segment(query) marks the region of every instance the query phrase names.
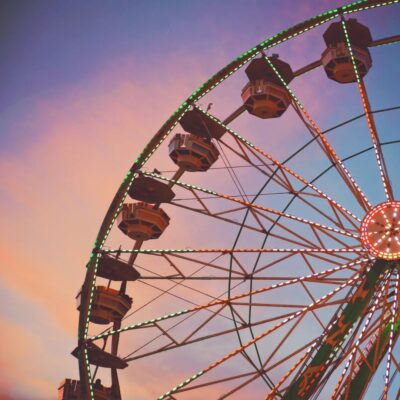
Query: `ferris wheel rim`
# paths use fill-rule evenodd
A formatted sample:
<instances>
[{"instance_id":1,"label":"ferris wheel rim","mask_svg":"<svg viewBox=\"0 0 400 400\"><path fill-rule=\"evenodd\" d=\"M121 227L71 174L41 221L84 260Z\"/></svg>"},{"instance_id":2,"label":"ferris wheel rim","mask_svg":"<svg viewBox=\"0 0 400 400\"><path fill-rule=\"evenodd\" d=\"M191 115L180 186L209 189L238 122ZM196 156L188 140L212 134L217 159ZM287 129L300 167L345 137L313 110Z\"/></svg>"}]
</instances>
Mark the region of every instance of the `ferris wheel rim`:
<instances>
[{"instance_id":1,"label":"ferris wheel rim","mask_svg":"<svg viewBox=\"0 0 400 400\"><path fill-rule=\"evenodd\" d=\"M262 51L273 47L298 35L332 20L343 14L349 14L374 8L398 3L400 0L386 1L376 1L366 0L352 3L329 11L307 20L264 41L240 55L234 62L234 66L230 63L196 90L188 98L162 126L136 160L124 179L111 204L102 224L91 254L87 267L87 275L85 282L90 276L91 268L93 273L93 279L88 280L92 293L94 288L99 255L101 251L121 206L134 179L138 176L137 172L147 161L168 135L187 111L191 108L194 103L256 56ZM90 305L84 311L82 307L78 332L78 340L80 344L87 339L88 320L90 313ZM89 363L86 348L79 357L81 376L88 380L90 389L92 385L88 373ZM214 84L215 76L225 75ZM90 301L90 293L87 293L88 305ZM292 34L288 34L293 28L297 28ZM89 396L93 397L93 391ZM229 70L233 68L233 73Z\"/></svg>"}]
</instances>

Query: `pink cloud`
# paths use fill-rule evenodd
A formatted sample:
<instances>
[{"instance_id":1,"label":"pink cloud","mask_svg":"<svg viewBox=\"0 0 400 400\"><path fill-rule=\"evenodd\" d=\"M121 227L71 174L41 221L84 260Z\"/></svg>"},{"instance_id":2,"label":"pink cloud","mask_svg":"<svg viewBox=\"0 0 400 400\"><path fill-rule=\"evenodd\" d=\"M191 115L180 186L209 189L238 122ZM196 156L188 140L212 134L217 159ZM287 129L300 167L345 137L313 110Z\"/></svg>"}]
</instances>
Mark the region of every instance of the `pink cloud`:
<instances>
[{"instance_id":1,"label":"pink cloud","mask_svg":"<svg viewBox=\"0 0 400 400\"><path fill-rule=\"evenodd\" d=\"M164 87L151 81L152 71L133 71L131 61L122 60L106 71L101 72L85 84L68 88L55 99L41 99L30 120L20 120L14 128L24 131L25 138L33 137L30 132L40 132L33 143L21 143L18 151L3 157L0 162L0 184L4 193L0 202L0 212L3 216L2 223L9 228L0 232L0 248L3 282L22 297L26 298L43 311L47 318L55 324L50 330L43 333L48 337L55 337L60 327L71 339L76 336L77 315L74 298L83 280L85 264L102 218L114 193L130 164L171 111L171 104L178 104L194 86L191 81L200 82L203 74L199 60L190 57L182 59L181 68L193 68L191 79L181 78L181 71L176 69L165 60L165 72L168 78ZM29 335L11 321L7 321L3 337L3 343L12 338L20 343L15 355L1 352L0 363L5 363L14 356L12 365L8 366L0 384L4 393L24 382L25 393L55 393L58 381L50 382L42 379L43 374L50 369L53 362L71 359L70 348L60 348L52 354L45 354L49 361L39 369L34 367L44 356L36 337ZM30 364L26 365L22 354L29 354ZM77 369L71 371L72 376L77 375Z\"/></svg>"}]
</instances>

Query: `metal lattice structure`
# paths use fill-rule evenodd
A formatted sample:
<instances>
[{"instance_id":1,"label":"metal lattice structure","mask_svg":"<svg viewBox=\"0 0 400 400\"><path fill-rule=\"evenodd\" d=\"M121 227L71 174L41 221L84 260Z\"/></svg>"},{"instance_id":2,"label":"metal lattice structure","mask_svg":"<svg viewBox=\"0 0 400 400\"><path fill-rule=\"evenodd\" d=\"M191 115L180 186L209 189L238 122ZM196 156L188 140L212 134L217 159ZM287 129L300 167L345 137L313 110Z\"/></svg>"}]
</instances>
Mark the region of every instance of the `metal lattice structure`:
<instances>
[{"instance_id":1,"label":"metal lattice structure","mask_svg":"<svg viewBox=\"0 0 400 400\"><path fill-rule=\"evenodd\" d=\"M399 104L387 110L372 110L364 79L372 67L371 48L400 41L400 35L373 40L368 28L352 18L352 14L395 4L399 1L356 1L319 15L271 37L242 54L193 92L157 132L128 171L105 216L90 256L83 285L78 297L79 321L78 347L73 352L79 362L80 381L65 380L60 388L60 399L121 399L120 374L130 370L133 382L148 359L155 369L165 363L185 364L185 377L156 398L163 399L243 398L284 399L364 399L371 392L371 382L378 382L384 400L400 396L396 382L400 370L399 337L399 318L400 201L396 200L395 175L386 159L385 151L399 145L400 140L382 141L375 120L376 114L400 109ZM297 80L317 68L324 68L328 79L355 87L364 113L323 132L293 89ZM264 119L266 124L287 114L291 109L309 137L298 150L282 161L270 153L269 146L258 145L239 132L241 117ZM324 24L326 47L320 59L295 71L270 50ZM224 120L199 104L244 67L248 80L241 93L243 103ZM363 120L361 132L368 141L349 145L350 152L344 158L336 148L335 129ZM176 168L169 172L158 172L157 158L161 151L168 152ZM108 386L95 379L100 370L109 372L111 382ZM302 164L314 154L316 169L308 170ZM186 221L186 232L178 234L176 222ZM166 386L174 378L165 373ZM157 375L157 382L163 387L163 377ZM163 142L173 134L168 147ZM373 201L369 199L368 191L375 193ZM368 168L364 157L369 157Z\"/></svg>"}]
</instances>

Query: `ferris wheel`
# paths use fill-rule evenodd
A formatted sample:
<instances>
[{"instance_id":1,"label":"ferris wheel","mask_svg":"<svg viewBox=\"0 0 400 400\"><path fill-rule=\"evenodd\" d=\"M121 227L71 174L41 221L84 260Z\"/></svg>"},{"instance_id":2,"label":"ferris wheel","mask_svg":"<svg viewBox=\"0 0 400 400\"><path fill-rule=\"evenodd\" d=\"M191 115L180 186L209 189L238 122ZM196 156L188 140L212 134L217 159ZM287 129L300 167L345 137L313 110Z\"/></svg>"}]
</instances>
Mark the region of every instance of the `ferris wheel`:
<instances>
[{"instance_id":1,"label":"ferris wheel","mask_svg":"<svg viewBox=\"0 0 400 400\"><path fill-rule=\"evenodd\" d=\"M399 104L383 109L372 109L368 77L373 71L374 49L400 41L400 36L373 38L373 27L362 23L363 16L389 6L397 14L396 1L361 0L326 12L283 31L252 47L210 78L187 98L151 139L124 178L104 218L88 262L84 282L77 298L79 314L79 344L72 354L78 359L80 380L64 379L59 388L59 399L222 399L399 399L400 345L398 341L400 322L400 197L397 176L400 137L382 134L382 117L400 109ZM302 88L321 71L334 90L342 90L363 112L323 130L302 98ZM303 36L315 34L324 45L314 54L314 61L295 69L279 52ZM314 87L315 92L303 95L308 100L330 95ZM228 110L234 92L241 101ZM328 112L347 105L342 100ZM285 136L285 128L299 135Z\"/></svg>"}]
</instances>

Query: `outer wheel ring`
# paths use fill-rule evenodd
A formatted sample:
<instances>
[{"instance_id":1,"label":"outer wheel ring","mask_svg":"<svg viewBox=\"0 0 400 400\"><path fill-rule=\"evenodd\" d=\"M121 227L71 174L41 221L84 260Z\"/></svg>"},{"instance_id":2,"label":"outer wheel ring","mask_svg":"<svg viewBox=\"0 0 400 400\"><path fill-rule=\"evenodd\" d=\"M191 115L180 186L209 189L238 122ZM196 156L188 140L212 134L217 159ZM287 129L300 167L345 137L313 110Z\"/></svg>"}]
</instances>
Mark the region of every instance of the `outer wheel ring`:
<instances>
[{"instance_id":1,"label":"outer wheel ring","mask_svg":"<svg viewBox=\"0 0 400 400\"><path fill-rule=\"evenodd\" d=\"M126 175L111 203L102 223L88 261L86 274L82 292L82 303L79 316L78 339L78 345L82 347L79 353L79 369L82 388L85 397L93 399L93 392L89 369L87 351L83 345L87 336L91 304L95 283L99 256L104 244L120 210L130 187L137 176L137 172L148 160L166 138L182 117L189 109L197 101L260 53L318 26L330 21L338 16L398 3L400 0L384 1L365 0L351 3L341 7L333 9L302 22L267 39L245 52L219 71L191 94L178 108L162 126L139 155Z\"/></svg>"}]
</instances>

